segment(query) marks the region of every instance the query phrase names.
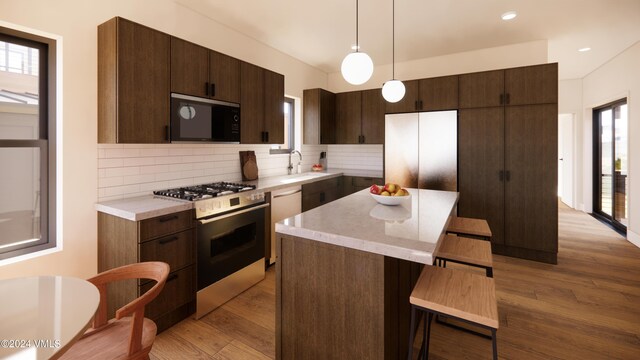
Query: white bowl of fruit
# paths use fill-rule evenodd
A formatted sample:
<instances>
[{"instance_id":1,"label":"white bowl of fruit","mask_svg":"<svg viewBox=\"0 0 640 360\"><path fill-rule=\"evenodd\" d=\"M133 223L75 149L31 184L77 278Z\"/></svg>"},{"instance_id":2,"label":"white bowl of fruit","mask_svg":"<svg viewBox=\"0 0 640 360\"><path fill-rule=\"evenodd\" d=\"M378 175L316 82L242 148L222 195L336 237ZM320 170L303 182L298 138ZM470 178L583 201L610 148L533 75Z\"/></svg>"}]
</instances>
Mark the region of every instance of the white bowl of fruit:
<instances>
[{"instance_id":1,"label":"white bowl of fruit","mask_svg":"<svg viewBox=\"0 0 640 360\"><path fill-rule=\"evenodd\" d=\"M380 185L372 185L369 190L372 197L379 203L385 205L398 205L405 201L411 197L410 193L405 189L401 188L399 185L392 183L388 183L382 186Z\"/></svg>"}]
</instances>

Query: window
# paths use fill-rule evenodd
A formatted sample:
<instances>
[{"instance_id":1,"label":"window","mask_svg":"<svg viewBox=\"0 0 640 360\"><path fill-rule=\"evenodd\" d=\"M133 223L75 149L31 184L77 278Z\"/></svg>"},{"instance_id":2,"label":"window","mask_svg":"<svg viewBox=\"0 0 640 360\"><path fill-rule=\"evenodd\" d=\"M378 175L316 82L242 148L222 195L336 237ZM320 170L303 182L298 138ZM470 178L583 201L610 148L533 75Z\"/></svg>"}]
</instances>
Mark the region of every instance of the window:
<instances>
[{"instance_id":1,"label":"window","mask_svg":"<svg viewBox=\"0 0 640 360\"><path fill-rule=\"evenodd\" d=\"M628 199L629 189L628 166L628 107L625 99L594 109L594 200L594 213L601 219L607 222L621 232L625 232L628 224Z\"/></svg>"},{"instance_id":2,"label":"window","mask_svg":"<svg viewBox=\"0 0 640 360\"><path fill-rule=\"evenodd\" d=\"M275 147L269 150L271 154L289 153L295 149L295 108L294 106L295 102L293 98L285 97L284 105L284 144L275 146Z\"/></svg>"},{"instance_id":3,"label":"window","mask_svg":"<svg viewBox=\"0 0 640 360\"><path fill-rule=\"evenodd\" d=\"M0 28L0 199L0 260L50 248L56 247L55 216L55 72L50 70L55 68L55 41L5 28Z\"/></svg>"}]
</instances>

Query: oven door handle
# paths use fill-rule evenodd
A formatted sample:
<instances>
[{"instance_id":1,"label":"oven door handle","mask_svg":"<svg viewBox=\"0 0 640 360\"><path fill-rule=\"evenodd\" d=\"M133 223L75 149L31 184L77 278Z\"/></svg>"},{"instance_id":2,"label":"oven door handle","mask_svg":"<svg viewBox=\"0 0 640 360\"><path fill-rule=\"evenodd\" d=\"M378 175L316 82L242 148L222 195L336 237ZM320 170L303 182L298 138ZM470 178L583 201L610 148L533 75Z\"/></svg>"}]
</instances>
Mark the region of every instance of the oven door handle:
<instances>
[{"instance_id":1,"label":"oven door handle","mask_svg":"<svg viewBox=\"0 0 640 360\"><path fill-rule=\"evenodd\" d=\"M240 215L246 213L264 208L268 207L271 205L269 203L265 203L260 205L248 208L234 212L229 213L221 216L215 217L208 219L198 220L198 222L202 225L215 221L227 218L233 216Z\"/></svg>"}]
</instances>

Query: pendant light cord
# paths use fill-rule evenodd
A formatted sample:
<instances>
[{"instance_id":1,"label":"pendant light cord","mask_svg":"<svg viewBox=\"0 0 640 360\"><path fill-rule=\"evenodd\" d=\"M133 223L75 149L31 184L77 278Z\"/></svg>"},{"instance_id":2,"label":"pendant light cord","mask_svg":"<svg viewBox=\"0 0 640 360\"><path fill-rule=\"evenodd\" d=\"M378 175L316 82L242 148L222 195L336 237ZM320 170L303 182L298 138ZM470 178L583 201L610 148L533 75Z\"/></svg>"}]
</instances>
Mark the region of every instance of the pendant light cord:
<instances>
[{"instance_id":1,"label":"pendant light cord","mask_svg":"<svg viewBox=\"0 0 640 360\"><path fill-rule=\"evenodd\" d=\"M359 46L358 29L359 25L358 24L359 11L358 6L359 1L357 0L356 1L356 52L359 52Z\"/></svg>"},{"instance_id":2,"label":"pendant light cord","mask_svg":"<svg viewBox=\"0 0 640 360\"><path fill-rule=\"evenodd\" d=\"M395 79L395 0L392 0L392 79Z\"/></svg>"}]
</instances>

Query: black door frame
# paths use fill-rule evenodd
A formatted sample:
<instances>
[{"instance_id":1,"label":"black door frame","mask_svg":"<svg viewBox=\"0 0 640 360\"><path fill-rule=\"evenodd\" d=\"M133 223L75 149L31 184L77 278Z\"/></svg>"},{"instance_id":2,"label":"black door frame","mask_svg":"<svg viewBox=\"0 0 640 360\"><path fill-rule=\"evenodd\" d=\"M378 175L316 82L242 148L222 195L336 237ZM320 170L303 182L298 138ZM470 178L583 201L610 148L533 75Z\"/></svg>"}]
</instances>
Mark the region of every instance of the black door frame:
<instances>
[{"instance_id":1,"label":"black door frame","mask_svg":"<svg viewBox=\"0 0 640 360\"><path fill-rule=\"evenodd\" d=\"M612 149L611 164L613 170L611 184L612 208L611 215L604 213L601 208L602 191L601 187L602 169L601 158L602 160L601 131L601 113L606 110L611 109L613 113L615 107L627 104L627 97L614 101L593 109L592 124L593 122L593 169L592 173L593 177L593 211L592 215L610 225L613 229L626 236L627 227L615 219L615 207L616 203L615 196L616 189L615 178L615 122L615 113L612 117Z\"/></svg>"}]
</instances>

